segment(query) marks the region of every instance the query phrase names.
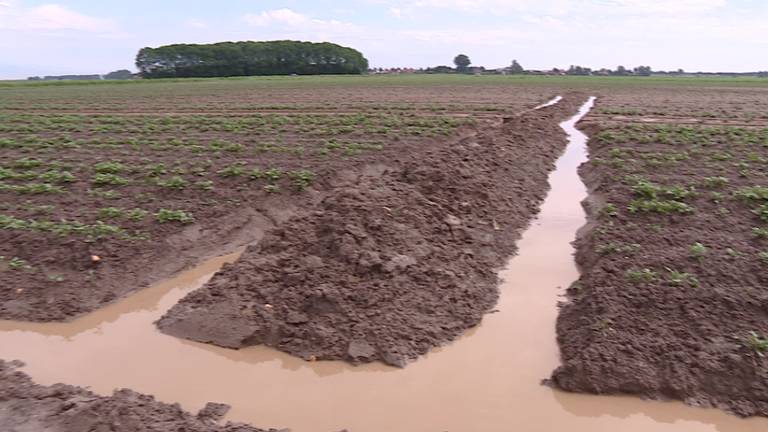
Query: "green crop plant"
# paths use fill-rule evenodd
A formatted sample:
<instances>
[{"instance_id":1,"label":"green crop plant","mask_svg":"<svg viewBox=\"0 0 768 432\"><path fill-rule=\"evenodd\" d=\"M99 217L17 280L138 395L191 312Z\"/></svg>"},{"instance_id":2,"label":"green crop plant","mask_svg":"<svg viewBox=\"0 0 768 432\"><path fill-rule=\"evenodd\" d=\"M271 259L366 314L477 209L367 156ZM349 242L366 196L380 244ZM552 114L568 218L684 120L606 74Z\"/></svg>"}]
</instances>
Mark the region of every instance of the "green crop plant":
<instances>
[{"instance_id":1,"label":"green crop plant","mask_svg":"<svg viewBox=\"0 0 768 432\"><path fill-rule=\"evenodd\" d=\"M169 178L163 180L159 180L155 183L160 187L171 189L183 190L187 187L189 183L183 178L179 176L173 176Z\"/></svg>"},{"instance_id":2,"label":"green crop plant","mask_svg":"<svg viewBox=\"0 0 768 432\"><path fill-rule=\"evenodd\" d=\"M27 200L23 205L18 205L18 209L34 213L44 213L51 214L56 210L56 206L52 205L37 205Z\"/></svg>"},{"instance_id":3,"label":"green crop plant","mask_svg":"<svg viewBox=\"0 0 768 432\"><path fill-rule=\"evenodd\" d=\"M218 171L218 174L223 177L238 177L243 175L245 171L243 167L237 164L235 164L226 167Z\"/></svg>"},{"instance_id":4,"label":"green crop plant","mask_svg":"<svg viewBox=\"0 0 768 432\"><path fill-rule=\"evenodd\" d=\"M614 217L618 216L618 210L616 205L611 203L607 203L601 210L601 213L607 216Z\"/></svg>"},{"instance_id":5,"label":"green crop plant","mask_svg":"<svg viewBox=\"0 0 768 432\"><path fill-rule=\"evenodd\" d=\"M273 193L277 193L280 191L280 187L278 185L270 184L269 185L265 185L263 188L264 191L271 194Z\"/></svg>"},{"instance_id":6,"label":"green crop plant","mask_svg":"<svg viewBox=\"0 0 768 432\"><path fill-rule=\"evenodd\" d=\"M176 222L185 223L192 223L194 219L191 213L186 212L181 210L160 209L155 215L156 220L161 223Z\"/></svg>"},{"instance_id":7,"label":"green crop plant","mask_svg":"<svg viewBox=\"0 0 768 432\"><path fill-rule=\"evenodd\" d=\"M20 174L10 169L8 169L0 167L0 180L12 179L16 179L18 176Z\"/></svg>"},{"instance_id":8,"label":"green crop plant","mask_svg":"<svg viewBox=\"0 0 768 432\"><path fill-rule=\"evenodd\" d=\"M610 158L619 159L626 157L624 156L629 156L628 151L624 149L618 148L613 148L608 153Z\"/></svg>"},{"instance_id":9,"label":"green crop plant","mask_svg":"<svg viewBox=\"0 0 768 432\"><path fill-rule=\"evenodd\" d=\"M701 243L697 242L689 247L689 252L691 257L697 260L701 261L705 257L708 252L708 248Z\"/></svg>"},{"instance_id":10,"label":"green crop plant","mask_svg":"<svg viewBox=\"0 0 768 432\"><path fill-rule=\"evenodd\" d=\"M139 221L143 219L148 213L147 211L139 208L129 209L125 209L112 207L108 207L99 209L98 215L100 218L111 219L115 219L119 218L131 220L135 221Z\"/></svg>"},{"instance_id":11,"label":"green crop plant","mask_svg":"<svg viewBox=\"0 0 768 432\"><path fill-rule=\"evenodd\" d=\"M30 169L39 167L43 165L43 162L37 159L31 158L25 158L14 161L11 165L12 168L21 169Z\"/></svg>"},{"instance_id":12,"label":"green crop plant","mask_svg":"<svg viewBox=\"0 0 768 432\"><path fill-rule=\"evenodd\" d=\"M668 274L668 283L673 286L679 286L688 285L693 287L697 287L700 285L698 280L696 277L689 273L682 272L667 268Z\"/></svg>"},{"instance_id":13,"label":"green crop plant","mask_svg":"<svg viewBox=\"0 0 768 432\"><path fill-rule=\"evenodd\" d=\"M0 215L0 229L7 230L16 230L31 231L50 232L62 236L66 236L74 234L85 235L91 237L99 237L111 235L115 235L121 237L127 237L127 233L119 227L98 221L94 224L83 224L79 222L62 220L57 222L28 219L19 219L12 216L4 215Z\"/></svg>"},{"instance_id":14,"label":"green crop plant","mask_svg":"<svg viewBox=\"0 0 768 432\"><path fill-rule=\"evenodd\" d=\"M759 216L760 219L764 221L768 221L768 204L764 204L754 210L754 213Z\"/></svg>"},{"instance_id":15,"label":"green crop plant","mask_svg":"<svg viewBox=\"0 0 768 432\"><path fill-rule=\"evenodd\" d=\"M31 270L33 268L26 261L17 257L12 257L7 263L8 267L15 270L19 270L23 269L27 270Z\"/></svg>"},{"instance_id":16,"label":"green crop plant","mask_svg":"<svg viewBox=\"0 0 768 432\"><path fill-rule=\"evenodd\" d=\"M747 347L760 357L764 357L768 349L768 339L759 335L756 331L751 331L745 339L745 343Z\"/></svg>"},{"instance_id":17,"label":"green crop plant","mask_svg":"<svg viewBox=\"0 0 768 432\"><path fill-rule=\"evenodd\" d=\"M75 181L76 177L67 171L63 171L49 170L38 175L37 178L45 182L54 183L70 183Z\"/></svg>"},{"instance_id":18,"label":"green crop plant","mask_svg":"<svg viewBox=\"0 0 768 432\"><path fill-rule=\"evenodd\" d=\"M636 179L636 183L632 188L633 192L643 198L649 200L654 200L662 196L676 200L682 200L695 195L695 191L692 189L688 189L681 186L660 186L643 179Z\"/></svg>"},{"instance_id":19,"label":"green crop plant","mask_svg":"<svg viewBox=\"0 0 768 432\"><path fill-rule=\"evenodd\" d=\"M248 172L248 176L253 180L256 180L265 178L265 174L264 171L258 168L254 168Z\"/></svg>"},{"instance_id":20,"label":"green crop plant","mask_svg":"<svg viewBox=\"0 0 768 432\"><path fill-rule=\"evenodd\" d=\"M202 190L209 191L213 190L214 188L214 182L209 180L205 181L201 180L194 183L194 186Z\"/></svg>"},{"instance_id":21,"label":"green crop plant","mask_svg":"<svg viewBox=\"0 0 768 432\"><path fill-rule=\"evenodd\" d=\"M182 175L184 175L188 173L188 171L185 167L179 166L177 167L175 167L172 171L173 174Z\"/></svg>"},{"instance_id":22,"label":"green crop plant","mask_svg":"<svg viewBox=\"0 0 768 432\"><path fill-rule=\"evenodd\" d=\"M125 210L119 208L111 207L103 208L99 209L98 216L99 218L110 219L120 218L124 216Z\"/></svg>"},{"instance_id":23,"label":"green crop plant","mask_svg":"<svg viewBox=\"0 0 768 432\"><path fill-rule=\"evenodd\" d=\"M96 173L105 174L118 174L122 172L126 171L126 166L119 162L101 162L96 164L95 164L93 168Z\"/></svg>"},{"instance_id":24,"label":"green crop plant","mask_svg":"<svg viewBox=\"0 0 768 432\"><path fill-rule=\"evenodd\" d=\"M167 169L164 163L158 163L156 164L150 164L145 166L144 169L148 171L148 176L152 177L156 177L167 174Z\"/></svg>"},{"instance_id":25,"label":"green crop plant","mask_svg":"<svg viewBox=\"0 0 768 432\"><path fill-rule=\"evenodd\" d=\"M729 185L729 179L725 177L705 177L703 180L705 186L711 188L720 188Z\"/></svg>"},{"instance_id":26,"label":"green crop plant","mask_svg":"<svg viewBox=\"0 0 768 432\"><path fill-rule=\"evenodd\" d=\"M654 199L650 200L644 199L636 199L631 202L627 208L629 212L633 214L641 212L648 213L659 213L666 214L670 213L689 214L695 212L692 207L685 203L673 200L660 200Z\"/></svg>"},{"instance_id":27,"label":"green crop plant","mask_svg":"<svg viewBox=\"0 0 768 432\"><path fill-rule=\"evenodd\" d=\"M135 209L126 210L124 214L124 218L134 221L140 221L144 219L149 212L143 209L137 208L133 208Z\"/></svg>"},{"instance_id":28,"label":"green crop plant","mask_svg":"<svg viewBox=\"0 0 768 432\"><path fill-rule=\"evenodd\" d=\"M289 172L289 177L293 178L293 185L296 190L300 191L304 190L311 185L314 180L315 176L313 172L306 170L299 170L295 171Z\"/></svg>"},{"instance_id":29,"label":"green crop plant","mask_svg":"<svg viewBox=\"0 0 768 432\"><path fill-rule=\"evenodd\" d=\"M626 271L627 278L632 282L635 283L648 283L656 281L658 278L658 274L650 269L645 268L641 270L633 269Z\"/></svg>"},{"instance_id":30,"label":"green crop plant","mask_svg":"<svg viewBox=\"0 0 768 432\"><path fill-rule=\"evenodd\" d=\"M274 167L263 172L263 174L264 178L268 179L274 182L280 180L280 179L283 175L283 171Z\"/></svg>"},{"instance_id":31,"label":"green crop plant","mask_svg":"<svg viewBox=\"0 0 768 432\"><path fill-rule=\"evenodd\" d=\"M52 185L47 183L30 183L19 185L12 185L0 182L0 191L8 191L26 195L29 194L33 195L53 193L53 194L66 192L61 187Z\"/></svg>"},{"instance_id":32,"label":"green crop plant","mask_svg":"<svg viewBox=\"0 0 768 432\"><path fill-rule=\"evenodd\" d=\"M744 200L751 201L768 201L768 186L753 186L740 189L735 194L736 197Z\"/></svg>"},{"instance_id":33,"label":"green crop plant","mask_svg":"<svg viewBox=\"0 0 768 432\"><path fill-rule=\"evenodd\" d=\"M112 185L125 185L129 183L129 180L123 177L113 174L103 173L99 173L92 176L91 183L97 186Z\"/></svg>"},{"instance_id":34,"label":"green crop plant","mask_svg":"<svg viewBox=\"0 0 768 432\"><path fill-rule=\"evenodd\" d=\"M758 253L758 257L764 264L768 264L768 251L765 251Z\"/></svg>"},{"instance_id":35,"label":"green crop plant","mask_svg":"<svg viewBox=\"0 0 768 432\"><path fill-rule=\"evenodd\" d=\"M710 154L710 159L714 161L726 161L732 159L733 157L732 155L726 152L716 152L711 155Z\"/></svg>"},{"instance_id":36,"label":"green crop plant","mask_svg":"<svg viewBox=\"0 0 768 432\"><path fill-rule=\"evenodd\" d=\"M768 227L756 227L752 229L752 233L755 237L764 239L768 239Z\"/></svg>"}]
</instances>

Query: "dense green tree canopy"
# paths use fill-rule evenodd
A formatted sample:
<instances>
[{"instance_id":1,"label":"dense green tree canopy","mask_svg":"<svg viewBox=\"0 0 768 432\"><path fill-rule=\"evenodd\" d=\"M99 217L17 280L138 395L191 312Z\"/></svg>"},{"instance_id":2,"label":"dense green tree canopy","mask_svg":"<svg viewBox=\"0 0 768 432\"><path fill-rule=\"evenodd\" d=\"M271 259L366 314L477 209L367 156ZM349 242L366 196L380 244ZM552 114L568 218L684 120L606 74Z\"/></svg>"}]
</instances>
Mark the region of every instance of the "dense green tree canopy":
<instances>
[{"instance_id":1,"label":"dense green tree canopy","mask_svg":"<svg viewBox=\"0 0 768 432\"><path fill-rule=\"evenodd\" d=\"M458 54L454 59L454 64L455 64L458 71L462 72L466 71L471 64L471 61L467 55L463 54Z\"/></svg>"},{"instance_id":2,"label":"dense green tree canopy","mask_svg":"<svg viewBox=\"0 0 768 432\"><path fill-rule=\"evenodd\" d=\"M358 74L368 71L368 62L359 51L330 43L319 43L288 41L250 42L226 42L202 45L194 44L182 44L140 49L135 64L144 78L179 77L210 77L295 74L304 75L329 74Z\"/></svg>"},{"instance_id":3,"label":"dense green tree canopy","mask_svg":"<svg viewBox=\"0 0 768 432\"><path fill-rule=\"evenodd\" d=\"M649 76L652 74L652 70L650 66L639 66L634 68L634 73L635 75L644 76Z\"/></svg>"},{"instance_id":4,"label":"dense green tree canopy","mask_svg":"<svg viewBox=\"0 0 768 432\"><path fill-rule=\"evenodd\" d=\"M525 72L525 69L516 61L518 60L513 60L511 65L509 68L509 73L512 74L521 74Z\"/></svg>"}]
</instances>

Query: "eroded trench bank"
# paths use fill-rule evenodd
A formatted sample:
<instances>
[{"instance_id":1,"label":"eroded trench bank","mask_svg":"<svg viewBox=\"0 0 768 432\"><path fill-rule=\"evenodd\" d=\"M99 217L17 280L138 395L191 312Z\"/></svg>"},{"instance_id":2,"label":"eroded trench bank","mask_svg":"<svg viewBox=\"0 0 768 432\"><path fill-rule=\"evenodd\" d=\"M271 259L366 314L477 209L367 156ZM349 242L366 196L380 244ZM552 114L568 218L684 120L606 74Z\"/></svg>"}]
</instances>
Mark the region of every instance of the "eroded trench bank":
<instances>
[{"instance_id":1,"label":"eroded trench bank","mask_svg":"<svg viewBox=\"0 0 768 432\"><path fill-rule=\"evenodd\" d=\"M569 144L549 178L551 188L538 216L521 237L518 253L500 274L503 281L497 312L484 317L483 324L448 346L438 349L402 370L375 363L357 367L340 362L307 362L265 347L252 347L235 351L173 338L158 332L152 323L187 293L201 286L223 263L234 261L240 253L210 260L203 265L72 322L61 324L35 324L0 321L0 358L24 360L24 370L41 384L65 383L88 387L102 395L123 387L149 394L164 402L177 402L193 413L212 400L233 406L226 419L246 422L263 427L287 427L297 432L347 430L356 431L518 430L533 431L569 430L584 431L764 431L768 426L764 419L743 420L717 410L689 408L681 403L649 402L627 397L598 397L562 393L540 384L559 363L555 334L556 306L568 285L578 278L571 242L586 219L580 202L588 195L576 169L586 158L586 137L574 126L592 108L594 97L572 118L560 125L569 134Z\"/></svg>"}]
</instances>

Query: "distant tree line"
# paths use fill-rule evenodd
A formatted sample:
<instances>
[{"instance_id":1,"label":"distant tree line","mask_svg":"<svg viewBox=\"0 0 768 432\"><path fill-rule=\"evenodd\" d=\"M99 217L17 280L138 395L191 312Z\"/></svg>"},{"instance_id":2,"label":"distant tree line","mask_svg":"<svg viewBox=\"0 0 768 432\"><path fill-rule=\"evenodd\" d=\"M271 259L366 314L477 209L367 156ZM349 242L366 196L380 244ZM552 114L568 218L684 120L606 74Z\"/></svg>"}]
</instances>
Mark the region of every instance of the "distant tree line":
<instances>
[{"instance_id":1,"label":"distant tree line","mask_svg":"<svg viewBox=\"0 0 768 432\"><path fill-rule=\"evenodd\" d=\"M42 81L65 80L101 80L101 75L96 74L94 75L71 75L49 76L45 76L41 77L39 76L35 76L27 78L28 80L33 81Z\"/></svg>"},{"instance_id":2,"label":"distant tree line","mask_svg":"<svg viewBox=\"0 0 768 432\"><path fill-rule=\"evenodd\" d=\"M639 66L632 69L628 69L625 67L620 65L614 70L603 68L598 70L594 70L590 68L576 65L572 65L566 70L552 69L556 72L561 72L566 75L586 76L590 75L611 76L650 76L653 72L651 66Z\"/></svg>"},{"instance_id":3,"label":"distant tree line","mask_svg":"<svg viewBox=\"0 0 768 432\"><path fill-rule=\"evenodd\" d=\"M126 80L134 78L134 74L130 71L125 69L111 72L107 74L103 75L94 74L90 75L70 75L48 76L42 76L44 77L36 76L28 77L27 80L32 81L60 81L83 80Z\"/></svg>"},{"instance_id":4,"label":"distant tree line","mask_svg":"<svg viewBox=\"0 0 768 432\"><path fill-rule=\"evenodd\" d=\"M188 77L211 77L273 75L361 74L368 70L368 62L359 51L331 43L319 43L288 41L279 41L257 42L226 42L211 44L180 44L141 49L136 58L136 65L143 78Z\"/></svg>"},{"instance_id":5,"label":"distant tree line","mask_svg":"<svg viewBox=\"0 0 768 432\"><path fill-rule=\"evenodd\" d=\"M614 70L606 69L594 70L590 68L576 65L572 65L567 69L562 70L557 68L548 71L532 70L527 70L516 60L512 60L511 65L500 69L488 70L483 67L470 67L471 61L467 55L463 54L459 54L454 59L455 68L447 66L439 66L425 69L422 73L489 73L517 75L518 74L531 74L540 75L544 74L561 75L568 75L587 76L591 75L614 76L650 76L653 72L651 66L639 66L632 69L628 69L623 66L619 66Z\"/></svg>"}]
</instances>

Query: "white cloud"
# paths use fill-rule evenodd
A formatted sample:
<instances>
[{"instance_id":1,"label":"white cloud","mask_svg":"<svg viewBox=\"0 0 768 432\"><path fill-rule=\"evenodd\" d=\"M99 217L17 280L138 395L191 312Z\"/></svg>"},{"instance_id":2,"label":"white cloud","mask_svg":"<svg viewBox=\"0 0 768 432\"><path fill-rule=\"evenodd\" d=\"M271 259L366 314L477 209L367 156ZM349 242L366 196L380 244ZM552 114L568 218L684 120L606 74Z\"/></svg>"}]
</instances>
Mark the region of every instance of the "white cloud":
<instances>
[{"instance_id":1,"label":"white cloud","mask_svg":"<svg viewBox=\"0 0 768 432\"><path fill-rule=\"evenodd\" d=\"M630 14L634 15L645 14L665 14L694 13L710 11L726 6L728 0L550 0L546 1L538 0L372 0L376 3L384 4L390 7L390 11L396 9L402 11L409 10L421 10L427 12L431 9L444 9L476 14L491 13L498 13L507 14L517 12L562 15L577 13Z\"/></svg>"},{"instance_id":2,"label":"white cloud","mask_svg":"<svg viewBox=\"0 0 768 432\"><path fill-rule=\"evenodd\" d=\"M265 11L259 14L248 14L244 16L244 19L248 24L256 26L267 26L276 24L280 25L295 26L299 26L311 21L308 17L302 14L295 12L290 9L285 8L275 10Z\"/></svg>"},{"instance_id":3,"label":"white cloud","mask_svg":"<svg viewBox=\"0 0 768 432\"><path fill-rule=\"evenodd\" d=\"M57 4L44 4L39 6L29 7L23 5L17 1L5 1L0 4L0 29L27 30L72 30L96 33L105 33L115 31L117 27L113 21L82 14Z\"/></svg>"},{"instance_id":4,"label":"white cloud","mask_svg":"<svg viewBox=\"0 0 768 432\"><path fill-rule=\"evenodd\" d=\"M193 18L186 20L184 23L185 26L197 29L206 29L210 28L209 24L206 22L202 20L194 18Z\"/></svg>"},{"instance_id":5,"label":"white cloud","mask_svg":"<svg viewBox=\"0 0 768 432\"><path fill-rule=\"evenodd\" d=\"M351 32L358 32L362 29L354 24L333 20L323 20L314 18L294 11L289 8L280 9L265 11L258 14L247 14L242 18L246 23L252 26L269 28L273 30L278 30L289 31L293 33L281 33L287 37L294 37L298 34L307 34L307 39L331 39L336 36L345 35Z\"/></svg>"},{"instance_id":6,"label":"white cloud","mask_svg":"<svg viewBox=\"0 0 768 432\"><path fill-rule=\"evenodd\" d=\"M704 12L723 7L726 5L726 0L612 0L615 7L622 8L627 11L646 13L662 13L673 14L685 12Z\"/></svg>"}]
</instances>

